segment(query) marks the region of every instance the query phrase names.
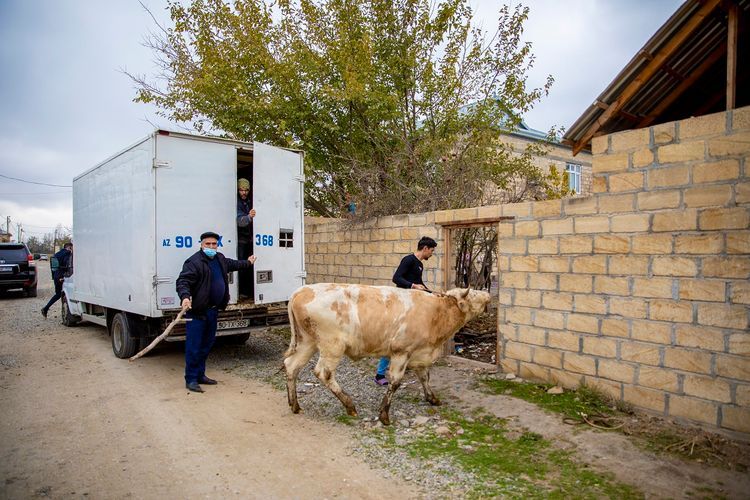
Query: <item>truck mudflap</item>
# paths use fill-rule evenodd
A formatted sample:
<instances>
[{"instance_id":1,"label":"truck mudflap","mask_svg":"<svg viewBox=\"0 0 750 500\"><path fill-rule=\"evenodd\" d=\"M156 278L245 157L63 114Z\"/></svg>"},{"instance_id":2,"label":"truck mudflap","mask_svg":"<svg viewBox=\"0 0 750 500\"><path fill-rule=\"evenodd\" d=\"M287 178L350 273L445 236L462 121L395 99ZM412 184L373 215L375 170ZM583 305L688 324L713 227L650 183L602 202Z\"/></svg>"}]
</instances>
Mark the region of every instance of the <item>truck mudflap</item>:
<instances>
[{"instance_id":1,"label":"truck mudflap","mask_svg":"<svg viewBox=\"0 0 750 500\"><path fill-rule=\"evenodd\" d=\"M283 325L288 323L287 303L275 303L251 308L242 308L235 306L230 306L225 310L219 312L216 337L249 333L255 330L265 329L271 326ZM164 341L178 341L185 340L186 326L185 322L179 322ZM177 311L162 318L162 332L169 323L176 317Z\"/></svg>"}]
</instances>

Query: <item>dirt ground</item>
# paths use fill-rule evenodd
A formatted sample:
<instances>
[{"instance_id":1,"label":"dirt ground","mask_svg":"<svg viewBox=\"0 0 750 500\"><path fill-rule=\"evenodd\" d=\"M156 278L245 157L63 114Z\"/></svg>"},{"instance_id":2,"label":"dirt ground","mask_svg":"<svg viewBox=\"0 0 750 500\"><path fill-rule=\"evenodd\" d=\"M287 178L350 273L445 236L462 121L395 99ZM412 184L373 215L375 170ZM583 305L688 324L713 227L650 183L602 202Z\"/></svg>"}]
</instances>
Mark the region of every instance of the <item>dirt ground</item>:
<instances>
[{"instance_id":1,"label":"dirt ground","mask_svg":"<svg viewBox=\"0 0 750 500\"><path fill-rule=\"evenodd\" d=\"M209 497L320 498L441 497L440 492L423 490L352 452L357 446L355 433L345 425L288 412L285 394L268 383L229 372L213 374L221 384L206 388L207 394L193 394L183 389L183 356L178 348L164 349L158 356L131 363L114 357L104 328L88 324L69 329L59 324L59 302L45 321L38 311L52 293L49 278L43 273L38 299L13 294L0 298L0 443L3 459L0 463L0 498L140 498ZM474 376L491 367L484 364L453 358L434 369L432 382L447 404L464 409L481 408L575 451L579 459L600 470L611 472L621 481L637 486L650 498L695 496L705 492L730 498L747 498L750 479L744 474L643 452L622 435L574 429L533 405L511 397L486 394L475 389Z\"/></svg>"},{"instance_id":2,"label":"dirt ground","mask_svg":"<svg viewBox=\"0 0 750 500\"><path fill-rule=\"evenodd\" d=\"M453 399L452 403L466 411L479 408L500 418L508 419L515 427L540 434L561 448L575 451L579 460L589 464L595 470L611 472L619 481L635 486L645 493L647 498L713 498L717 497L747 499L750 491L750 477L747 473L721 469L694 462L687 462L675 457L663 454L656 455L642 451L624 435L581 428L574 428L564 423L560 415L547 413L530 403L508 396L484 394L475 390L474 384L469 377L457 375L462 371L479 372L488 368L486 364L451 356L448 367L435 366L432 377L436 389L444 393L449 391ZM746 443L734 443L742 450L744 463L748 461ZM638 418L649 418L639 414Z\"/></svg>"},{"instance_id":3,"label":"dirt ground","mask_svg":"<svg viewBox=\"0 0 750 500\"><path fill-rule=\"evenodd\" d=\"M43 275L37 300L12 293L0 299L0 440L3 458L0 464L0 498L50 497L55 498L265 498L418 497L413 487L381 470L373 470L350 452L352 438L344 426L334 427L289 412L285 395L265 384L223 374L217 387L206 387L206 395L186 392L182 375L184 360L177 348L160 354L160 363L129 362L115 358L103 327L91 325L70 329L59 324L60 303L55 304L46 322L38 311L52 293L49 278Z\"/></svg>"},{"instance_id":4,"label":"dirt ground","mask_svg":"<svg viewBox=\"0 0 750 500\"><path fill-rule=\"evenodd\" d=\"M454 336L454 354L459 357L466 359L492 364L496 364L497 324L496 322L497 314L496 310L491 312L483 314L469 323Z\"/></svg>"}]
</instances>

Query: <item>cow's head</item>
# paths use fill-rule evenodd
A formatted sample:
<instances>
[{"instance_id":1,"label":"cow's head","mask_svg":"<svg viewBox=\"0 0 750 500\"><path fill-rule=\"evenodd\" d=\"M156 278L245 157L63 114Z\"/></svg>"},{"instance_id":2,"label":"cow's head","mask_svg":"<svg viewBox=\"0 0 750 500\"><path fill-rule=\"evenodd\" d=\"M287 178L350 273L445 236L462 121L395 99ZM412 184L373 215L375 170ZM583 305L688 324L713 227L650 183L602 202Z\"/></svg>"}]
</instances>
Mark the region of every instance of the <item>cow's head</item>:
<instances>
[{"instance_id":1,"label":"cow's head","mask_svg":"<svg viewBox=\"0 0 750 500\"><path fill-rule=\"evenodd\" d=\"M457 305L462 312L467 315L468 319L472 319L482 313L486 308L490 301L490 294L485 291L468 289L461 289L458 288L447 291L446 295L453 297L457 300Z\"/></svg>"}]
</instances>

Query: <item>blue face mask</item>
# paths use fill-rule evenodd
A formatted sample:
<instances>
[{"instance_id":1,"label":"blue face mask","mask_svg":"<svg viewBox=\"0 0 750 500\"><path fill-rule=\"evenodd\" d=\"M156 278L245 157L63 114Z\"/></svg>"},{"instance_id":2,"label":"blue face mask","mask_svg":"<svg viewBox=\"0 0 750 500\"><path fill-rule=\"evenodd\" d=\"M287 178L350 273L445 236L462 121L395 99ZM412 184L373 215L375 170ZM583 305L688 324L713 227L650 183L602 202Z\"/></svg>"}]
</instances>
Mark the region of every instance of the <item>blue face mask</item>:
<instances>
[{"instance_id":1,"label":"blue face mask","mask_svg":"<svg viewBox=\"0 0 750 500\"><path fill-rule=\"evenodd\" d=\"M212 258L217 254L217 250L212 248L209 248L205 247L207 248L202 248L202 250L207 257Z\"/></svg>"}]
</instances>

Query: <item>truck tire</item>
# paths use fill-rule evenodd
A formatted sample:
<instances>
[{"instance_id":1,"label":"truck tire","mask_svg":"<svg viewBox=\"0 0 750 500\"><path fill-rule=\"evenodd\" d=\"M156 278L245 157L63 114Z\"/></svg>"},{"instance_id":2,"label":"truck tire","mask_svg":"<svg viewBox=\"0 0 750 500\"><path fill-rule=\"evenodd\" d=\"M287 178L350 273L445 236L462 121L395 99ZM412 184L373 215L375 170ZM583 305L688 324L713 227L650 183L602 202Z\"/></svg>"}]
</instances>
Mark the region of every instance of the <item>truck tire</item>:
<instances>
[{"instance_id":1,"label":"truck tire","mask_svg":"<svg viewBox=\"0 0 750 500\"><path fill-rule=\"evenodd\" d=\"M32 287L26 288L25 290L27 297L37 297L37 286L36 284Z\"/></svg>"},{"instance_id":2,"label":"truck tire","mask_svg":"<svg viewBox=\"0 0 750 500\"><path fill-rule=\"evenodd\" d=\"M62 308L61 320L63 325L68 327L72 327L80 322L82 318L80 316L72 314L65 294L61 296Z\"/></svg>"},{"instance_id":3,"label":"truck tire","mask_svg":"<svg viewBox=\"0 0 750 500\"><path fill-rule=\"evenodd\" d=\"M114 316L110 324L110 332L113 351L116 357L123 359L129 358L138 353L139 339L132 336L132 332L131 325L126 313L122 312L118 312Z\"/></svg>"}]
</instances>

